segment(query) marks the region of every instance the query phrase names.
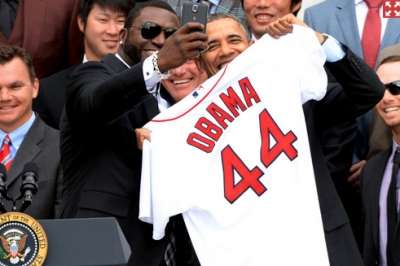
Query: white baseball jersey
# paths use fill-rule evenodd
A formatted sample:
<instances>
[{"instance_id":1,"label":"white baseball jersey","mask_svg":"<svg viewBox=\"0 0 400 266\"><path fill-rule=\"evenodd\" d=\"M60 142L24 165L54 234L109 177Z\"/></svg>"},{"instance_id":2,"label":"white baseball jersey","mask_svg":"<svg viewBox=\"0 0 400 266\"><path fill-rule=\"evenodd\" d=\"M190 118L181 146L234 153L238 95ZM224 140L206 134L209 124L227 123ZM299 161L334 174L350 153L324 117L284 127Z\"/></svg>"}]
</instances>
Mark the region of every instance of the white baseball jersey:
<instances>
[{"instance_id":1,"label":"white baseball jersey","mask_svg":"<svg viewBox=\"0 0 400 266\"><path fill-rule=\"evenodd\" d=\"M170 217L182 213L195 250L202 265L222 266L249 265L293 265L320 266L329 265L320 212L302 104L311 99L320 99L325 95L327 83L323 67L325 56L313 32L303 27L296 26L293 33L277 40L264 36L213 77L208 80L190 95L158 116L145 126L151 130L151 143L144 144L139 219L153 224L153 239L161 239Z\"/></svg>"}]
</instances>

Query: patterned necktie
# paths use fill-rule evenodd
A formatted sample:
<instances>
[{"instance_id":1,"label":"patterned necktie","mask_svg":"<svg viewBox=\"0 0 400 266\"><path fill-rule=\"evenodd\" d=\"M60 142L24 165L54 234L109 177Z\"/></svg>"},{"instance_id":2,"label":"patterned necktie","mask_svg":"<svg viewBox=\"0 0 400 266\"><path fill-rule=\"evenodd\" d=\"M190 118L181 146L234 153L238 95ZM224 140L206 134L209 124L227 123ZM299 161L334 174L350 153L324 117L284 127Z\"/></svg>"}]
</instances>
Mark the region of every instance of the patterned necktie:
<instances>
[{"instance_id":1,"label":"patterned necktie","mask_svg":"<svg viewBox=\"0 0 400 266\"><path fill-rule=\"evenodd\" d=\"M10 148L12 144L11 145L11 140L9 136L10 135L6 135L3 141L2 146L0 152L0 161L5 167L7 171L10 169L12 161Z\"/></svg>"},{"instance_id":2,"label":"patterned necktie","mask_svg":"<svg viewBox=\"0 0 400 266\"><path fill-rule=\"evenodd\" d=\"M397 203L398 199L397 198L397 177L400 164L400 149L397 148L394 155L393 160L392 176L387 197L387 225L388 223L387 230L387 251L388 265L392 265L390 262L392 261L395 250L394 249L394 240L397 223L398 218Z\"/></svg>"},{"instance_id":3,"label":"patterned necktie","mask_svg":"<svg viewBox=\"0 0 400 266\"><path fill-rule=\"evenodd\" d=\"M363 50L364 58L365 62L372 68L376 67L375 66L380 47L381 33L381 21L380 17L379 10L382 4L382 0L364 0L368 7L368 11L366 19L363 30L362 38L361 42Z\"/></svg>"}]
</instances>

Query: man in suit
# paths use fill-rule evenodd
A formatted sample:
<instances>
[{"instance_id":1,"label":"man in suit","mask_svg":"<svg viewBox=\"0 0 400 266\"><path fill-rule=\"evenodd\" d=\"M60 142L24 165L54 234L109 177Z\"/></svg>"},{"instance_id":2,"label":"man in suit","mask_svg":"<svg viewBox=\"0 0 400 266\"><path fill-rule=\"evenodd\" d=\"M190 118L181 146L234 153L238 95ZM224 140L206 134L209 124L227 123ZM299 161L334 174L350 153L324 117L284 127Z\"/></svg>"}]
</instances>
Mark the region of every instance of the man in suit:
<instances>
[{"instance_id":1,"label":"man in suit","mask_svg":"<svg viewBox=\"0 0 400 266\"><path fill-rule=\"evenodd\" d=\"M321 44L334 46L323 47L329 59L325 66L341 84L330 84L325 97L320 101L311 101L304 104L303 108L305 115L317 188L329 259L331 265L362 265L362 260L349 224L348 219L331 178L323 148L327 140L322 138L323 133L330 130L333 125L341 125L344 121L353 120L357 116L373 107L376 102L382 97L383 87L372 70L349 50L335 42L331 37L327 38L320 34L316 33ZM235 19L221 16L213 18L211 16L206 28L208 37L209 50L203 55L207 65L217 70L232 60L244 50L250 44L243 29ZM263 28L266 33L276 36L286 34L291 30L291 24L304 24L292 15L286 15L271 22ZM279 1L281 10L290 10L289 3L285 5ZM246 10L247 0L244 1L245 13L250 9Z\"/></svg>"},{"instance_id":2,"label":"man in suit","mask_svg":"<svg viewBox=\"0 0 400 266\"><path fill-rule=\"evenodd\" d=\"M79 26L80 31L83 33L84 53L83 63L90 61L99 61L106 55L110 53L116 53L122 38L121 34L128 12L134 7L134 0L81 0L78 17L76 22ZM65 94L69 76L78 65L75 65L68 68L41 80L40 85L39 95L34 101L33 108L46 123L55 129L59 129L59 123L65 102Z\"/></svg>"},{"instance_id":3,"label":"man in suit","mask_svg":"<svg viewBox=\"0 0 400 266\"><path fill-rule=\"evenodd\" d=\"M392 135L392 145L385 150L377 154L367 161L361 176L361 183L362 199L365 215L364 250L364 261L366 266L379 265L389 266L396 265L400 265L400 258L399 254L400 244L398 225L390 223L391 205L391 194L392 178L396 177L397 187L392 191L398 195L393 197L396 207L395 212L399 210L399 174L397 173L392 176L393 166L397 162L394 158L396 151L400 146L400 114L399 110L400 106L400 48L398 45L397 49L389 50L389 53L383 52L386 56L382 60L377 69L378 76L385 85L386 89L383 99L376 106L376 110L379 115L387 126L391 129Z\"/></svg>"},{"instance_id":4,"label":"man in suit","mask_svg":"<svg viewBox=\"0 0 400 266\"><path fill-rule=\"evenodd\" d=\"M168 104L164 93L158 85L169 69L179 66L188 59L199 55L200 51L206 48L206 36L200 23L190 23L177 30L179 23L178 18L168 4L160 1L149 1L129 13L126 26L127 36L117 55L107 55L102 62L89 62L78 67L71 76L71 82L67 90L66 111L61 122L61 149L64 174L64 200L63 217L87 217L110 216L116 217L132 249L132 254L129 265L159 266L164 261L166 241L152 241L152 227L138 220L141 155L137 147L134 129L142 126ZM137 58L144 60L138 63Z\"/></svg>"},{"instance_id":5,"label":"man in suit","mask_svg":"<svg viewBox=\"0 0 400 266\"><path fill-rule=\"evenodd\" d=\"M361 40L368 9L367 1L361 0L356 1L346 0L331 0L329 1L324 1L305 10L304 17L306 24L317 31L326 33L334 37L339 41L349 47L358 57L363 58L364 56ZM382 12L383 6L379 7L381 23L381 34L380 49L400 42L400 33L398 29L400 28L400 20L392 18L383 18Z\"/></svg>"},{"instance_id":6,"label":"man in suit","mask_svg":"<svg viewBox=\"0 0 400 266\"><path fill-rule=\"evenodd\" d=\"M13 46L0 46L0 138L2 145L0 152L0 160L8 170L6 183L8 190L8 195L15 199L19 196L22 179L21 174L25 164L31 162L36 164L38 168L38 192L33 198L32 203L25 212L38 219L45 219L54 218L59 216L62 185L60 166L59 141L59 133L45 124L32 110L32 100L37 96L39 84L34 72L31 58L23 49ZM11 202L6 202L6 207L9 211L12 206Z\"/></svg>"},{"instance_id":7,"label":"man in suit","mask_svg":"<svg viewBox=\"0 0 400 266\"><path fill-rule=\"evenodd\" d=\"M378 56L378 51L386 47L400 42L400 20L393 18L383 18L383 1L361 0L354 1L350 0L331 0L320 3L305 10L304 17L305 22L311 27L316 30L330 35L334 37L339 41L347 46L358 56L366 60L371 68L375 68L375 63ZM371 112L359 118L357 124L357 135L353 157L354 164L350 169L348 176L349 182L358 186L360 173L369 152L369 145L368 145L370 129L375 115ZM380 34L369 41L364 35L366 30L374 27L367 23L369 14L369 10L368 6L370 2L376 2L378 14L377 20L373 22L376 26ZM366 46L369 42L378 45L371 48L374 50L372 56L366 55ZM363 44L363 38L367 44Z\"/></svg>"},{"instance_id":8,"label":"man in suit","mask_svg":"<svg viewBox=\"0 0 400 266\"><path fill-rule=\"evenodd\" d=\"M304 17L306 24L316 30L328 34L334 37L339 41L347 46L358 56L364 59L371 68L375 69L376 61L379 50L389 46L400 42L400 19L389 19L383 17L383 1L379 0L331 0L320 3L305 10ZM365 164L370 152L369 142L370 138L371 128L375 127L377 114L371 111L358 118L356 126L352 131L356 136L352 141L353 148L352 153L353 158L351 167L342 172L336 179L347 179L347 183L343 184L345 192L341 196L353 226L353 229L358 238L362 238L361 221L361 205L359 193L359 186L361 169ZM375 20L373 15L376 14Z\"/></svg>"},{"instance_id":9,"label":"man in suit","mask_svg":"<svg viewBox=\"0 0 400 266\"><path fill-rule=\"evenodd\" d=\"M26 1L18 0L16 5L17 9L15 21L9 34L0 32L0 44L10 44L22 47L28 51L32 56L36 73L39 78L43 78L75 64L79 63L82 59L83 52L82 37L76 22L77 14L79 6L79 0L34 0Z\"/></svg>"}]
</instances>

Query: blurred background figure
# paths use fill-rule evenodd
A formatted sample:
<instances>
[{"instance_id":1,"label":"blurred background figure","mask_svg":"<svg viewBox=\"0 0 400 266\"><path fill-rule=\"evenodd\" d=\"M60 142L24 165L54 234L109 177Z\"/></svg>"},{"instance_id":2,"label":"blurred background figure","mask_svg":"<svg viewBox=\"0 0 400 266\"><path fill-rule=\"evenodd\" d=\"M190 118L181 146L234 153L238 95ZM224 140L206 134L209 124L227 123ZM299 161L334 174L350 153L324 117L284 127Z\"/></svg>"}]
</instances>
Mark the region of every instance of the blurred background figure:
<instances>
[{"instance_id":1,"label":"blurred background figure","mask_svg":"<svg viewBox=\"0 0 400 266\"><path fill-rule=\"evenodd\" d=\"M79 6L79 0L30 0L26 1L22 0L11 0L9 1L0 1L0 44L10 44L19 46L24 48L32 55L33 61L38 78L42 78L73 65L78 63L82 60L83 50L82 35L76 22Z\"/></svg>"}]
</instances>

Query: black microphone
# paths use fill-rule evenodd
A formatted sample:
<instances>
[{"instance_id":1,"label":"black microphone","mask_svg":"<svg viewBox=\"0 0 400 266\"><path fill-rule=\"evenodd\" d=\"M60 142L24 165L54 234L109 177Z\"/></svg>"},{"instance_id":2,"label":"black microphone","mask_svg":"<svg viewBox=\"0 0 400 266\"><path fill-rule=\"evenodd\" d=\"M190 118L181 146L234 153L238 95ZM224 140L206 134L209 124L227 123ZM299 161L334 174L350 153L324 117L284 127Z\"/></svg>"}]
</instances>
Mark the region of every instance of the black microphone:
<instances>
[{"instance_id":1,"label":"black microphone","mask_svg":"<svg viewBox=\"0 0 400 266\"><path fill-rule=\"evenodd\" d=\"M5 183L7 179L7 171L4 165L0 163L0 212L4 213L7 212L5 208L3 200L8 198L7 194L7 190L6 183Z\"/></svg>"},{"instance_id":2,"label":"black microphone","mask_svg":"<svg viewBox=\"0 0 400 266\"><path fill-rule=\"evenodd\" d=\"M26 164L25 165L22 174L22 182L20 190L23 201L20 211L23 212L32 202L33 195L35 195L36 194L38 190L38 186L37 182L38 178L37 171L38 173L38 168L36 164L31 162L30 162Z\"/></svg>"}]
</instances>

